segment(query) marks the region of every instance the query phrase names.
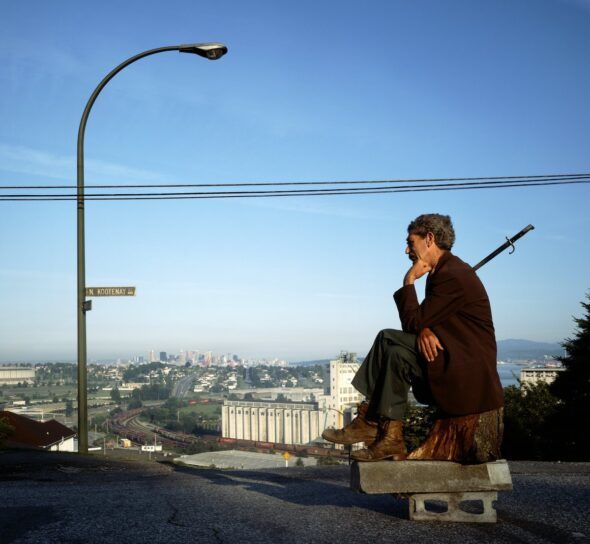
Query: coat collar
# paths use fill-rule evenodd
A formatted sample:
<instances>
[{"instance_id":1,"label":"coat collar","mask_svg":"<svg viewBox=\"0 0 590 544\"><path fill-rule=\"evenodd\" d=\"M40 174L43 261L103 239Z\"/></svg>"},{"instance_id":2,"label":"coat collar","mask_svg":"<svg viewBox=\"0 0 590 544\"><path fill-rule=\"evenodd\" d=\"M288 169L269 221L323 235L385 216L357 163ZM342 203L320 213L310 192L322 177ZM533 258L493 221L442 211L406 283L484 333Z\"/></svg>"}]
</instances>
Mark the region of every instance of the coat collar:
<instances>
[{"instance_id":1,"label":"coat collar","mask_svg":"<svg viewBox=\"0 0 590 544\"><path fill-rule=\"evenodd\" d=\"M437 273L453 256L450 250L448 250L444 252L444 253L440 258L434 271L428 275L428 279L437 274Z\"/></svg>"}]
</instances>

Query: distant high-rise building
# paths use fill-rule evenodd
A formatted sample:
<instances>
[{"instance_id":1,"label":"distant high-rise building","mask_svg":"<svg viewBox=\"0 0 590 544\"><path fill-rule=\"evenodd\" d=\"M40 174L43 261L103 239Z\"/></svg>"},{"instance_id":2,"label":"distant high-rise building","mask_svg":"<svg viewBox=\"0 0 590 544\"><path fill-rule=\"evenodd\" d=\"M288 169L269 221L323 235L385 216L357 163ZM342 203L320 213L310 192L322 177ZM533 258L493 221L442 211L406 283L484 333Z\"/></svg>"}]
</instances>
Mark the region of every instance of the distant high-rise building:
<instances>
[{"instance_id":1,"label":"distant high-rise building","mask_svg":"<svg viewBox=\"0 0 590 544\"><path fill-rule=\"evenodd\" d=\"M167 362L168 360L168 356L166 352L162 351L161 351L159 355L160 359L158 359L162 362Z\"/></svg>"},{"instance_id":2,"label":"distant high-rise building","mask_svg":"<svg viewBox=\"0 0 590 544\"><path fill-rule=\"evenodd\" d=\"M150 363L158 362L158 358L157 358L155 350L150 350L149 354L148 355L148 359Z\"/></svg>"},{"instance_id":3,"label":"distant high-rise building","mask_svg":"<svg viewBox=\"0 0 590 544\"><path fill-rule=\"evenodd\" d=\"M325 413L326 421L326 427L342 428L349 420L356 405L363 401L363 396L353 387L351 382L360 366L356 359L356 353L341 352L340 356L337 359L330 361L330 390L324 401L323 409Z\"/></svg>"},{"instance_id":4,"label":"distant high-rise building","mask_svg":"<svg viewBox=\"0 0 590 544\"><path fill-rule=\"evenodd\" d=\"M187 360L191 361L191 362L196 364L198 362L199 352L198 350L191 350L187 352Z\"/></svg>"},{"instance_id":5,"label":"distant high-rise building","mask_svg":"<svg viewBox=\"0 0 590 544\"><path fill-rule=\"evenodd\" d=\"M180 350L180 352L178 358L178 362L180 365L184 365L186 362L187 361L186 354L184 351L185 350Z\"/></svg>"}]
</instances>

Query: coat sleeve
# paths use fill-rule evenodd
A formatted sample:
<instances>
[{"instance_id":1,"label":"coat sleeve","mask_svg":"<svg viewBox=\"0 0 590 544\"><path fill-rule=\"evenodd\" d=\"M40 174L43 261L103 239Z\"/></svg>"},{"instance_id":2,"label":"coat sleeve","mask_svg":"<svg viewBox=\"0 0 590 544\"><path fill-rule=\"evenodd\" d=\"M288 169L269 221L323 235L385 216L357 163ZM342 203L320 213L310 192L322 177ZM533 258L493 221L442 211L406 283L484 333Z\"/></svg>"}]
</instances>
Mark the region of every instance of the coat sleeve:
<instances>
[{"instance_id":1,"label":"coat sleeve","mask_svg":"<svg viewBox=\"0 0 590 544\"><path fill-rule=\"evenodd\" d=\"M406 285L394 293L394 299L398 309L403 331L416 334L426 327L433 328L461 309L465 302L464 291L460 281L454 276L448 275L438 278L430 285L423 303L419 305L414 285Z\"/></svg>"}]
</instances>

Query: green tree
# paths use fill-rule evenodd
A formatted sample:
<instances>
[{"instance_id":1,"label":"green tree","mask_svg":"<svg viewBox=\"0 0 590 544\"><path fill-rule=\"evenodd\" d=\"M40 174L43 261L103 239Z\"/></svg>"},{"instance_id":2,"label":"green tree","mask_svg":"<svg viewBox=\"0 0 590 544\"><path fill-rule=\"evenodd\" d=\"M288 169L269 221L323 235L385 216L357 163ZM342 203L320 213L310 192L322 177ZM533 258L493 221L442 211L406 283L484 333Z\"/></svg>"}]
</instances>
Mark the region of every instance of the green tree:
<instances>
[{"instance_id":1,"label":"green tree","mask_svg":"<svg viewBox=\"0 0 590 544\"><path fill-rule=\"evenodd\" d=\"M548 384L541 382L534 385L509 386L504 389L504 436L502 452L508 459L548 460L552 457L551 437L547 432L547 424L556 413L557 399L551 394Z\"/></svg>"},{"instance_id":2,"label":"green tree","mask_svg":"<svg viewBox=\"0 0 590 544\"><path fill-rule=\"evenodd\" d=\"M333 457L329 452L326 457L318 457L317 461L317 465L337 465L341 464L341 462Z\"/></svg>"},{"instance_id":3,"label":"green tree","mask_svg":"<svg viewBox=\"0 0 590 544\"><path fill-rule=\"evenodd\" d=\"M120 404L121 402L121 396L119 391L117 387L112 388L110 394L112 400L117 404Z\"/></svg>"},{"instance_id":4,"label":"green tree","mask_svg":"<svg viewBox=\"0 0 590 544\"><path fill-rule=\"evenodd\" d=\"M2 444L3 440L13 434L15 428L11 425L9 423L5 418L0 418L0 447Z\"/></svg>"},{"instance_id":5,"label":"green tree","mask_svg":"<svg viewBox=\"0 0 590 544\"><path fill-rule=\"evenodd\" d=\"M585 311L585 316L580 318L574 318L577 328L574 337L566 339L562 345L568 354L559 358L564 368L550 387L551 392L559 401L555 414L551 419L547 430L551 437L554 444L554 455L557 459L586 461L590 460L590 434L587 427L590 416L590 292L586 295L587 301L581 303Z\"/></svg>"},{"instance_id":6,"label":"green tree","mask_svg":"<svg viewBox=\"0 0 590 544\"><path fill-rule=\"evenodd\" d=\"M97 426L98 427L102 427L104 426L107 419L107 415L105 414L97 414L92 417L92 424Z\"/></svg>"},{"instance_id":7,"label":"green tree","mask_svg":"<svg viewBox=\"0 0 590 544\"><path fill-rule=\"evenodd\" d=\"M134 390L131 396L139 395L140 400L163 400L169 398L171 388L156 383L149 385L143 385L140 390Z\"/></svg>"},{"instance_id":8,"label":"green tree","mask_svg":"<svg viewBox=\"0 0 590 544\"><path fill-rule=\"evenodd\" d=\"M127 409L130 410L138 408L140 408L144 405L143 404L141 400L136 398L133 398L128 404Z\"/></svg>"},{"instance_id":9,"label":"green tree","mask_svg":"<svg viewBox=\"0 0 590 544\"><path fill-rule=\"evenodd\" d=\"M181 408L185 406L185 403L181 400L175 397L170 397L163 405L163 407L172 410L176 410Z\"/></svg>"},{"instance_id":10,"label":"green tree","mask_svg":"<svg viewBox=\"0 0 590 544\"><path fill-rule=\"evenodd\" d=\"M415 449L424 443L429 432L434 424L436 413L436 409L433 407L417 406L408 404L404 417L404 437L407 449L411 451Z\"/></svg>"}]
</instances>

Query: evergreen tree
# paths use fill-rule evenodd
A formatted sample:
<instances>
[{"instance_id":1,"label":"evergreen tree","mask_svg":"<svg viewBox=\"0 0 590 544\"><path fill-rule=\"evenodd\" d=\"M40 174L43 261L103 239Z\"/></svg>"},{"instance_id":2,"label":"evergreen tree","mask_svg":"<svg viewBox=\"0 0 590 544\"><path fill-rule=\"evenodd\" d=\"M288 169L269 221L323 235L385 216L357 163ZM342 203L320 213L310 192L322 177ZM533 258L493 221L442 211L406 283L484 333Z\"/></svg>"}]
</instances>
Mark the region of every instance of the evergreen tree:
<instances>
[{"instance_id":1,"label":"evergreen tree","mask_svg":"<svg viewBox=\"0 0 590 544\"><path fill-rule=\"evenodd\" d=\"M590 461L590 434L588 430L588 422L590 418L590 292L587 296L588 302L581 303L586 312L585 316L581 318L574 318L578 330L573 338L566 339L562 345L568 353L559 359L564 367L550 387L551 392L559 401L556 413L549 426L548 430L551 434L552 441L555 445L555 456L560 459Z\"/></svg>"},{"instance_id":2,"label":"evergreen tree","mask_svg":"<svg viewBox=\"0 0 590 544\"><path fill-rule=\"evenodd\" d=\"M67 399L65 405L65 415L66 417L70 417L72 416L74 411L73 406L73 402L71 399Z\"/></svg>"},{"instance_id":3,"label":"evergreen tree","mask_svg":"<svg viewBox=\"0 0 590 544\"><path fill-rule=\"evenodd\" d=\"M556 412L557 400L550 392L549 387L546 383L540 382L536 384L521 384L519 388L513 385L504 388L504 437L502 447L502 453L509 459L548 460L554 457L551 436L547 431L548 422L552 422Z\"/></svg>"},{"instance_id":4,"label":"evergreen tree","mask_svg":"<svg viewBox=\"0 0 590 544\"><path fill-rule=\"evenodd\" d=\"M10 423L4 418L0 418L0 446L2 446L2 440L12 435L14 431L14 427L10 425Z\"/></svg>"},{"instance_id":5,"label":"evergreen tree","mask_svg":"<svg viewBox=\"0 0 590 544\"><path fill-rule=\"evenodd\" d=\"M121 396L118 388L116 387L112 388L110 394L112 400L117 404L120 404L121 402Z\"/></svg>"}]
</instances>

